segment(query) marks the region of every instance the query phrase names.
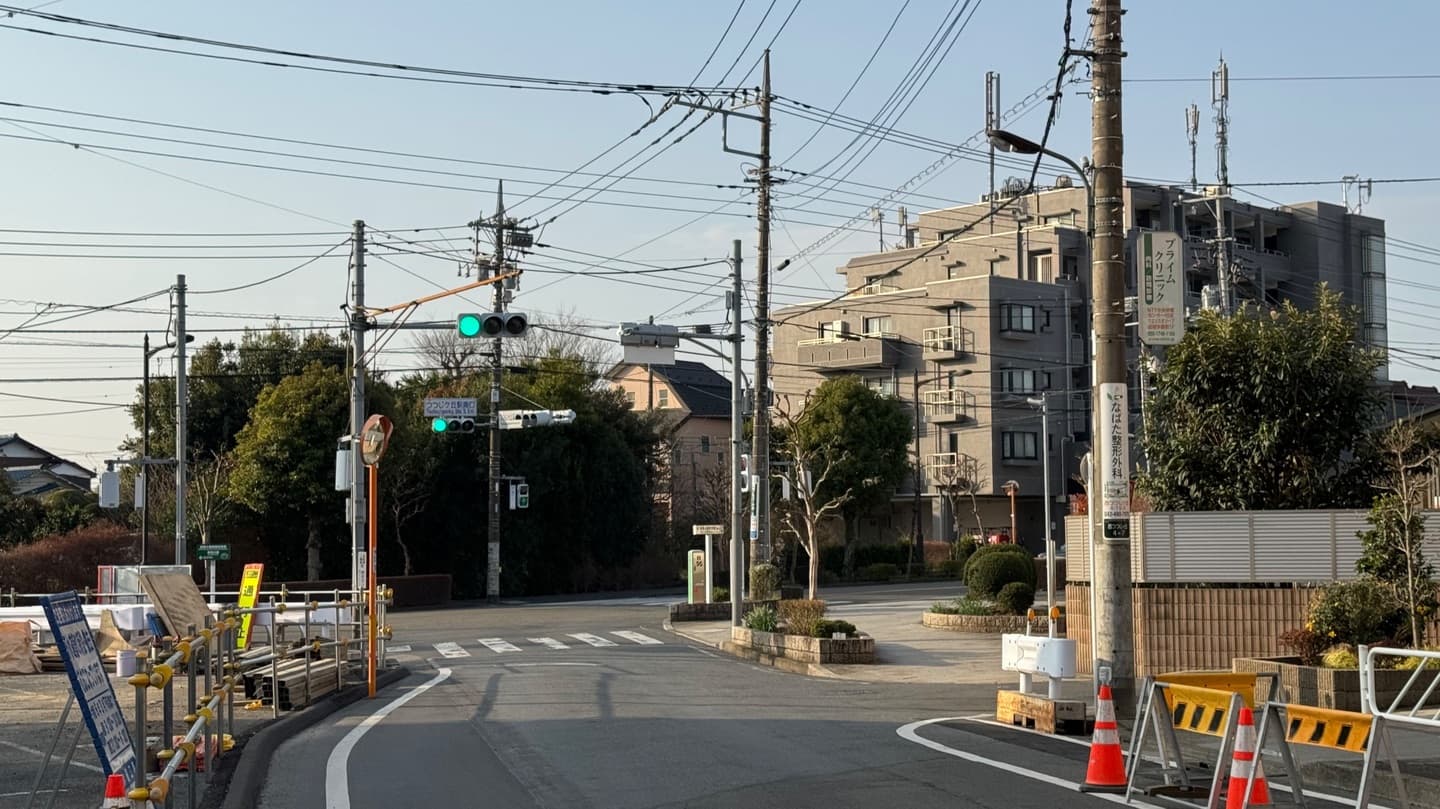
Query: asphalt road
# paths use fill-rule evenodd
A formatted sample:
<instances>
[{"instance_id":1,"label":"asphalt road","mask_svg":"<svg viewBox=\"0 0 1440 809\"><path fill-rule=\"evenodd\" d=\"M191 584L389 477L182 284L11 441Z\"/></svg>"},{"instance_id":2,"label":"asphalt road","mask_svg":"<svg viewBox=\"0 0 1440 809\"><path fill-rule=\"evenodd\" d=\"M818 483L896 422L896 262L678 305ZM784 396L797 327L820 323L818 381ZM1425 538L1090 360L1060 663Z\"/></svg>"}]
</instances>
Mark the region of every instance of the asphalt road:
<instances>
[{"instance_id":1,"label":"asphalt road","mask_svg":"<svg viewBox=\"0 0 1440 809\"><path fill-rule=\"evenodd\" d=\"M268 809L321 805L335 809L405 806L528 807L700 807L977 807L1090 809L1112 803L1072 789L1084 773L1085 747L960 719L917 726L918 721L993 713L993 690L907 684L871 684L797 676L719 656L663 630L661 608L612 602L480 607L394 614L397 644L408 644L415 675L374 701L363 701L284 744L276 754L260 805ZM838 587L826 596L847 600Z\"/></svg>"}]
</instances>

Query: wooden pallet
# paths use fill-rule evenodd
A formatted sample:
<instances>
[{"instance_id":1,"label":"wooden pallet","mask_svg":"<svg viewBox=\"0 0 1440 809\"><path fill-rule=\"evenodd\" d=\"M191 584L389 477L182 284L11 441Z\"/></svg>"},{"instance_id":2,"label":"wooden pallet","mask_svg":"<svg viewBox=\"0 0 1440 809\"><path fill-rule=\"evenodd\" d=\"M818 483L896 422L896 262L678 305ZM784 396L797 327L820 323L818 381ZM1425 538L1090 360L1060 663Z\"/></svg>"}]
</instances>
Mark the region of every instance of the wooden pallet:
<instances>
[{"instance_id":1,"label":"wooden pallet","mask_svg":"<svg viewBox=\"0 0 1440 809\"><path fill-rule=\"evenodd\" d=\"M996 720L1001 723L1033 729L1044 733L1068 735L1082 735L1090 732L1090 722L1086 716L1086 705L1083 701L1054 700L1038 695L1002 690L997 693Z\"/></svg>"}]
</instances>

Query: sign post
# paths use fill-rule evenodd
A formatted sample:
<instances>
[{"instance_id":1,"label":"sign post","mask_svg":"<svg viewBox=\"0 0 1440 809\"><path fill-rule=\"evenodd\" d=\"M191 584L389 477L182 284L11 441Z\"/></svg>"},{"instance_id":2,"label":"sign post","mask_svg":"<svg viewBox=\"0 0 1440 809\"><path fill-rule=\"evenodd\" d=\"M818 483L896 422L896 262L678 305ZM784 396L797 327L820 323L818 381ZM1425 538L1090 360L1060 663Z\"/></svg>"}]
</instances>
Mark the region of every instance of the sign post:
<instances>
[{"instance_id":1,"label":"sign post","mask_svg":"<svg viewBox=\"0 0 1440 809\"><path fill-rule=\"evenodd\" d=\"M714 547L714 538L724 533L724 524L699 524L692 526L692 536L704 536L704 551L703 564L707 573L704 586L704 603L713 603L713 576L708 574L713 568L714 557L713 553Z\"/></svg>"},{"instance_id":2,"label":"sign post","mask_svg":"<svg viewBox=\"0 0 1440 809\"><path fill-rule=\"evenodd\" d=\"M1178 234L1171 232L1143 232L1138 246L1141 265L1140 287L1138 294L1139 339L1147 346L1165 346L1178 344L1185 332L1185 309L1183 275L1180 268L1183 257L1183 245Z\"/></svg>"},{"instance_id":3,"label":"sign post","mask_svg":"<svg viewBox=\"0 0 1440 809\"><path fill-rule=\"evenodd\" d=\"M1103 410L1100 415L1101 433L1099 474L1104 541L1129 542L1130 536L1129 448L1128 443L1129 431L1128 390L1125 382L1100 383L1100 391Z\"/></svg>"},{"instance_id":4,"label":"sign post","mask_svg":"<svg viewBox=\"0 0 1440 809\"><path fill-rule=\"evenodd\" d=\"M216 580L216 561L230 559L230 546L226 544L212 544L197 546L197 559L205 561L207 573L209 603L213 604L217 603Z\"/></svg>"},{"instance_id":5,"label":"sign post","mask_svg":"<svg viewBox=\"0 0 1440 809\"><path fill-rule=\"evenodd\" d=\"M264 564L252 563L245 566L243 573L238 601L239 609L250 609L254 607L257 601L263 577ZM247 612L242 615L240 628L236 638L236 648L242 651L248 648L251 636L253 614Z\"/></svg>"},{"instance_id":6,"label":"sign post","mask_svg":"<svg viewBox=\"0 0 1440 809\"><path fill-rule=\"evenodd\" d=\"M378 542L378 465L386 449L394 427L387 417L377 414L368 418L361 433L361 456L368 469L368 543L365 559L366 570L364 579L367 591L368 636L367 653L367 673L368 697L374 698L376 691L377 669L377 562L376 553ZM430 399L426 403L428 412Z\"/></svg>"},{"instance_id":7,"label":"sign post","mask_svg":"<svg viewBox=\"0 0 1440 809\"><path fill-rule=\"evenodd\" d=\"M91 734L99 761L107 774L119 773L124 776L128 789L139 785L139 764L125 720L95 644L93 635L78 597L74 591L59 594L43 596L40 600L67 672L75 699L79 704L84 721Z\"/></svg>"}]
</instances>

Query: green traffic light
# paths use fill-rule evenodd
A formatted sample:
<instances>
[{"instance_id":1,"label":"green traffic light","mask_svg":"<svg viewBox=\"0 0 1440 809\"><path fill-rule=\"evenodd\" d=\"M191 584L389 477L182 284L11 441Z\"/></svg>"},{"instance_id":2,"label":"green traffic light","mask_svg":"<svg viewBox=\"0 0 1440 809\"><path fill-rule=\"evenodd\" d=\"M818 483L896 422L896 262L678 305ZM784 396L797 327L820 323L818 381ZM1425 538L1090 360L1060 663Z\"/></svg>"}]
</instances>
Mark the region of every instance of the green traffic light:
<instances>
[{"instance_id":1,"label":"green traffic light","mask_svg":"<svg viewBox=\"0 0 1440 809\"><path fill-rule=\"evenodd\" d=\"M448 427L448 423L446 419L438 417L432 419L432 432L438 433L442 433L446 431Z\"/></svg>"},{"instance_id":2,"label":"green traffic light","mask_svg":"<svg viewBox=\"0 0 1440 809\"><path fill-rule=\"evenodd\" d=\"M457 327L460 335L464 337L476 337L481 331L481 317L472 314L460 315L457 322Z\"/></svg>"}]
</instances>

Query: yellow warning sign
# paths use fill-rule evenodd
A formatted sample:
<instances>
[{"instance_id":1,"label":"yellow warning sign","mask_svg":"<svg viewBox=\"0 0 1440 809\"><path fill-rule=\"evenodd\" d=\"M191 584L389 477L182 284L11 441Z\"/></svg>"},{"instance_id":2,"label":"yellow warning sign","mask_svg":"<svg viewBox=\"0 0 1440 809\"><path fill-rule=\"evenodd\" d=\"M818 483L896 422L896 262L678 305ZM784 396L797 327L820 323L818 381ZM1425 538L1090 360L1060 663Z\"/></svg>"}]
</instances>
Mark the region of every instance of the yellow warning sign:
<instances>
[{"instance_id":1,"label":"yellow warning sign","mask_svg":"<svg viewBox=\"0 0 1440 809\"><path fill-rule=\"evenodd\" d=\"M1363 753L1368 745L1373 719L1369 714L1301 705L1286 704L1285 708L1286 718L1285 738L1287 742Z\"/></svg>"},{"instance_id":2,"label":"yellow warning sign","mask_svg":"<svg viewBox=\"0 0 1440 809\"><path fill-rule=\"evenodd\" d=\"M242 609L249 609L255 606L262 582L264 564L252 563L244 567L238 602L238 606ZM236 637L236 649L243 650L248 648L251 635L253 614L247 612L242 616L240 629Z\"/></svg>"},{"instance_id":3,"label":"yellow warning sign","mask_svg":"<svg viewBox=\"0 0 1440 809\"><path fill-rule=\"evenodd\" d=\"M1177 730L1184 730L1222 738L1226 733L1228 716L1232 706L1233 692L1189 685L1167 684L1161 688L1172 717L1173 725Z\"/></svg>"},{"instance_id":4,"label":"yellow warning sign","mask_svg":"<svg viewBox=\"0 0 1440 809\"><path fill-rule=\"evenodd\" d=\"M1240 695L1246 707L1255 708L1256 675L1251 673L1218 670L1214 671L1191 671L1166 673L1155 677L1158 682L1200 687L1236 693Z\"/></svg>"}]
</instances>

